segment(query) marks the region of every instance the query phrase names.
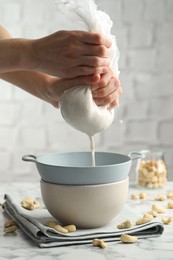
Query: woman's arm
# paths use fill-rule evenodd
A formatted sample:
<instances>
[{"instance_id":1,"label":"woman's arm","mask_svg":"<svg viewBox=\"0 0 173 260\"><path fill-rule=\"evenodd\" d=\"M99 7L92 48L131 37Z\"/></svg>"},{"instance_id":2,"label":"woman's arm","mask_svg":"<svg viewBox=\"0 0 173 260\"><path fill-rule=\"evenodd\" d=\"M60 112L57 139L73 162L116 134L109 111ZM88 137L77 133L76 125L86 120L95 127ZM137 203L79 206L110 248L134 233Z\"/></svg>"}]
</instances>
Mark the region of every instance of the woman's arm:
<instances>
[{"instance_id":1,"label":"woman's arm","mask_svg":"<svg viewBox=\"0 0 173 260\"><path fill-rule=\"evenodd\" d=\"M6 29L0 26L0 73L25 70L40 71L55 76L66 78L71 78L83 75L101 74L108 71L109 59L108 57L111 44L107 38L100 34L81 31L59 31L42 38L33 40L18 38L11 38L11 36Z\"/></svg>"},{"instance_id":2,"label":"woman's arm","mask_svg":"<svg viewBox=\"0 0 173 260\"><path fill-rule=\"evenodd\" d=\"M98 81L100 77L98 75L80 76L73 79L62 79L55 77L49 75L38 71L20 70L20 64L19 60L20 52L18 47L17 52L14 46L15 44L8 31L1 26L0 27L0 69L1 73L0 74L0 78L13 84L17 86L31 94L43 100L48 102L57 107L58 107L58 103L60 96L64 90L76 85L85 84L92 84ZM9 47L9 51L6 55L6 53L1 47L9 40L10 44L4 48L7 50ZM22 40L20 39L20 40L22 44ZM17 48L17 43L16 46ZM4 64L3 62L4 59Z\"/></svg>"},{"instance_id":3,"label":"woman's arm","mask_svg":"<svg viewBox=\"0 0 173 260\"><path fill-rule=\"evenodd\" d=\"M27 56L24 54L27 53L26 43L27 41L23 39L12 39L11 35L10 34L4 27L0 26L0 73L6 72L17 71L24 69L22 64L24 59L27 59L23 56Z\"/></svg>"},{"instance_id":4,"label":"woman's arm","mask_svg":"<svg viewBox=\"0 0 173 260\"><path fill-rule=\"evenodd\" d=\"M74 86L81 85L91 85L95 83L100 79L99 75L89 76L81 76L71 79L63 79L51 76L50 75L39 72L23 71L15 71L17 72L2 73L0 74L0 78L13 84L33 95L49 103L58 108L59 106L59 101L60 97L65 90Z\"/></svg>"},{"instance_id":5,"label":"woman's arm","mask_svg":"<svg viewBox=\"0 0 173 260\"><path fill-rule=\"evenodd\" d=\"M35 96L45 101L50 103L56 107L60 106L59 105L59 99L63 92L67 89L74 86L81 85L93 85L93 96L95 100L98 105L110 104L110 107L115 107L118 103L118 99L122 92L119 81L115 78L111 70L108 68L108 72L99 76L99 74L90 75L82 76L78 76L74 78L64 79L59 78L48 75L48 74L37 71L22 70L18 71L12 71L17 69L20 63L21 62L17 63L18 57L16 57L16 61L13 66L13 70L9 72L0 73L0 78L9 82L17 86ZM0 43L6 40L13 40L8 32L0 25ZM0 56L5 58L5 53L2 53L2 50L0 48ZM6 69L2 69L0 66L0 71L9 71ZM15 55L13 54L14 50L13 49L12 54L13 59L15 60ZM9 62L10 63L11 56L9 54ZM108 45L107 41L104 43ZM8 61L6 65L8 68ZM1 65L2 67L2 60Z\"/></svg>"}]
</instances>

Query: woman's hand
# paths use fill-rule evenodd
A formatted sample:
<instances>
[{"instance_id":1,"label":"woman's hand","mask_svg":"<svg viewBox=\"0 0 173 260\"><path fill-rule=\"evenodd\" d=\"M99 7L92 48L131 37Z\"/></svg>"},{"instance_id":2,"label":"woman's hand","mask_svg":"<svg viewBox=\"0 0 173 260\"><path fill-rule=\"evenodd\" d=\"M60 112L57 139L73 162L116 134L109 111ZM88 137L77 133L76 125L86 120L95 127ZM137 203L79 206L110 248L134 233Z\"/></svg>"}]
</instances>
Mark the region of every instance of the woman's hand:
<instances>
[{"instance_id":1,"label":"woman's hand","mask_svg":"<svg viewBox=\"0 0 173 260\"><path fill-rule=\"evenodd\" d=\"M40 88L40 92L41 91L39 96L44 100L52 104L54 107L59 108L60 104L60 99L63 92L73 87L83 85L90 85L94 84L100 80L100 76L97 74L98 75L81 76L71 79L64 79L53 77L48 75L46 76L46 80L47 84L45 88Z\"/></svg>"},{"instance_id":2,"label":"woman's hand","mask_svg":"<svg viewBox=\"0 0 173 260\"><path fill-rule=\"evenodd\" d=\"M63 78L73 78L78 76L85 75L101 74L107 72L110 60L109 59L109 49L111 46L111 41L101 34L89 32L81 31L59 31L55 33L40 39L32 40L30 42L28 55L30 58L30 64L27 69L31 70L35 70L44 72L50 75L57 76Z\"/></svg>"},{"instance_id":3,"label":"woman's hand","mask_svg":"<svg viewBox=\"0 0 173 260\"><path fill-rule=\"evenodd\" d=\"M47 77L49 78L46 92L44 92L45 98L42 98L45 100L50 103L54 106L58 108L59 106L59 102L60 98L64 91L70 88L75 86L86 85L91 85L92 95L93 93L93 98L98 106L104 105L108 105L110 110L111 109L115 107L119 104L119 98L122 93L122 89L120 83L120 82L111 69L106 73L100 76L99 74L95 75L87 76L81 76L71 79L64 79L52 77Z\"/></svg>"},{"instance_id":4,"label":"woman's hand","mask_svg":"<svg viewBox=\"0 0 173 260\"><path fill-rule=\"evenodd\" d=\"M119 98L122 93L122 89L120 83L120 82L111 69L109 69L108 73L102 74L100 79L97 83L92 85L91 90L92 90L93 98L98 106L105 105L109 105L109 109L111 109L115 107L119 104Z\"/></svg>"},{"instance_id":5,"label":"woman's hand","mask_svg":"<svg viewBox=\"0 0 173 260\"><path fill-rule=\"evenodd\" d=\"M25 70L42 72L54 76L64 78L74 78L74 77L104 73L108 71L109 61L109 49L111 46L111 41L103 35L96 33L81 31L59 31L39 39L32 39L12 38L8 31L0 25L0 73L2 73Z\"/></svg>"}]
</instances>

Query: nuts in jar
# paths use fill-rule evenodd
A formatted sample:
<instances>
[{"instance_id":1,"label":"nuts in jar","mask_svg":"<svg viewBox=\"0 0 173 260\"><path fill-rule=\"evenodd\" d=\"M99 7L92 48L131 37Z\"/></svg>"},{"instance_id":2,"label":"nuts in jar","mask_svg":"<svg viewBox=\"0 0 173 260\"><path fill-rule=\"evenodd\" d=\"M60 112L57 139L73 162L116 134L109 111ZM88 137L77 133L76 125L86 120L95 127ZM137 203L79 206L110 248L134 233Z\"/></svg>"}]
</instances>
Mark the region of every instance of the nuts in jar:
<instances>
[{"instance_id":1,"label":"nuts in jar","mask_svg":"<svg viewBox=\"0 0 173 260\"><path fill-rule=\"evenodd\" d=\"M167 180L167 168L163 157L163 153L161 152L141 151L145 154L145 158L138 161L137 168L137 182L138 186L142 187L153 188L162 188L166 186Z\"/></svg>"}]
</instances>

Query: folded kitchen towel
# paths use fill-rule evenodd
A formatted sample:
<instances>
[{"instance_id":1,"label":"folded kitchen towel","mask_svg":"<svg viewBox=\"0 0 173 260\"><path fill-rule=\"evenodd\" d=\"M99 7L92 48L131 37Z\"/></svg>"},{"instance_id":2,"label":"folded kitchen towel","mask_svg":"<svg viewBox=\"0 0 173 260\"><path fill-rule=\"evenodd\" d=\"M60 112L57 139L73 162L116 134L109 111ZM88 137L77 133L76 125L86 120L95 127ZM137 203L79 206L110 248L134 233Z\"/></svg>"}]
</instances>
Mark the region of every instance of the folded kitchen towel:
<instances>
[{"instance_id":1,"label":"folded kitchen towel","mask_svg":"<svg viewBox=\"0 0 173 260\"><path fill-rule=\"evenodd\" d=\"M5 201L3 206L6 213L17 222L18 226L40 247L56 247L61 246L83 244L87 244L92 243L92 239L97 238L103 239L106 242L120 241L120 237L122 233L138 236L136 237L141 238L153 237L158 236L162 234L164 229L162 223L157 221L153 220L149 223L138 226L134 225L132 228L120 230L121 229L117 229L117 224L128 219L135 223L136 220L142 216L141 214L134 211L126 204L123 209L118 216L106 226L100 228L92 229L79 229L75 232L65 234L59 233L53 229L45 226L46 221L51 220L55 220L49 213L45 207L40 199L41 204L40 208L32 211L22 208L21 203L21 197L17 194L5 195Z\"/></svg>"}]
</instances>

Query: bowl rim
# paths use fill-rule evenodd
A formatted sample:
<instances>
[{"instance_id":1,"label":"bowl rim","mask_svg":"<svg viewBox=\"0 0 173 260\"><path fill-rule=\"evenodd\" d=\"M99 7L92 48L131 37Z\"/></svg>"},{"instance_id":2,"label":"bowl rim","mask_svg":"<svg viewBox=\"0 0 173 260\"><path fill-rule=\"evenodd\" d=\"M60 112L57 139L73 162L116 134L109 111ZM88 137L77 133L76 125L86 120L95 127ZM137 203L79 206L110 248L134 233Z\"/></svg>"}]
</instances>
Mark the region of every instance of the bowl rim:
<instances>
[{"instance_id":1,"label":"bowl rim","mask_svg":"<svg viewBox=\"0 0 173 260\"><path fill-rule=\"evenodd\" d=\"M65 188L66 187L76 187L81 188L79 187L86 188L90 188L88 187L95 188L93 187L111 186L115 184L120 184L125 182L129 182L129 177L128 175L125 179L118 181L108 183L94 184L88 184L90 185L86 184L65 184L51 183L42 179L40 179L40 184L42 183L48 185L46 184L53 186L51 185L56 186L60 186Z\"/></svg>"},{"instance_id":2,"label":"bowl rim","mask_svg":"<svg viewBox=\"0 0 173 260\"><path fill-rule=\"evenodd\" d=\"M78 151L74 152L75 151L71 152L63 152L59 153L57 152L53 153L49 153L43 154L36 156L36 158L35 162L39 164L53 167L66 168L71 168L76 169L74 168L81 169L85 169L83 168L90 169L97 168L114 167L116 165L122 165L132 160L129 156L124 154L111 152L99 151L95 151L95 155L100 154L118 155L124 157L124 161L119 163L111 164L90 166L83 165L85 166L79 166L59 165L55 165L42 162L39 161L40 158L47 156L60 155L81 154L91 154L91 151Z\"/></svg>"}]
</instances>

